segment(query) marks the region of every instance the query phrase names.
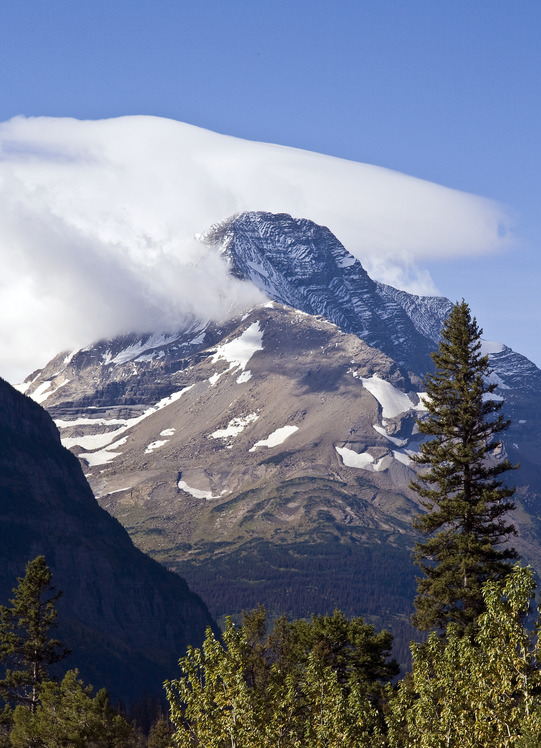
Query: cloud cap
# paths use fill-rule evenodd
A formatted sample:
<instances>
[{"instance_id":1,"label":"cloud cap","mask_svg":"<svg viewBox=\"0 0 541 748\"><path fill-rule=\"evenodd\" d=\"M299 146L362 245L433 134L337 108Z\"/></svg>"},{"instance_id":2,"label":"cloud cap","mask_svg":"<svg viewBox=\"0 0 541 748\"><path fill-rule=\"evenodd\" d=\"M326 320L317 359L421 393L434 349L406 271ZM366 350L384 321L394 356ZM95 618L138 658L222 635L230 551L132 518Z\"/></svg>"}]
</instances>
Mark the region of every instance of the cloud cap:
<instances>
[{"instance_id":1,"label":"cloud cap","mask_svg":"<svg viewBox=\"0 0 541 748\"><path fill-rule=\"evenodd\" d=\"M65 118L16 118L0 125L0 257L3 269L0 281L0 375L14 381L61 350L81 346L97 338L132 331L159 331L175 329L188 315L220 319L262 299L256 289L229 276L223 259L193 238L214 223L242 211L284 212L326 225L375 278L416 293L435 293L431 278L416 267L424 260L499 251L510 243L509 220L503 207L491 201L383 168L282 146L246 141L171 120L143 115L88 122Z\"/></svg>"}]
</instances>

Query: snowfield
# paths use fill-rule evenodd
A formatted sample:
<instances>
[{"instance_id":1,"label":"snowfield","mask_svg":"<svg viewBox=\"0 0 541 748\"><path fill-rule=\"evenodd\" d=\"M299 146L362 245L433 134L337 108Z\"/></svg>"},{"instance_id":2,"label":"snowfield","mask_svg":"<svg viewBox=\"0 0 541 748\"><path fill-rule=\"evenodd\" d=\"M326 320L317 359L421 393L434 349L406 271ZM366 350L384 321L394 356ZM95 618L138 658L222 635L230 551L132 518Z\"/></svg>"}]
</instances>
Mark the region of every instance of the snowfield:
<instances>
[{"instance_id":1,"label":"snowfield","mask_svg":"<svg viewBox=\"0 0 541 748\"><path fill-rule=\"evenodd\" d=\"M211 500L217 499L226 492L225 491L220 494L214 497L210 491L206 491L191 487L183 480L179 480L177 485L179 489L184 491L189 494L198 499Z\"/></svg>"},{"instance_id":2,"label":"snowfield","mask_svg":"<svg viewBox=\"0 0 541 748\"><path fill-rule=\"evenodd\" d=\"M382 414L383 418L393 418L400 414L409 410L417 408L407 395L396 388L390 383L382 379L375 373L371 378L364 378L360 377L363 386L369 391L382 407Z\"/></svg>"},{"instance_id":3,"label":"snowfield","mask_svg":"<svg viewBox=\"0 0 541 748\"><path fill-rule=\"evenodd\" d=\"M259 417L257 413L252 413L244 416L233 418L225 429L218 429L209 436L214 439L227 439L236 437L251 423L255 422Z\"/></svg>"},{"instance_id":4,"label":"snowfield","mask_svg":"<svg viewBox=\"0 0 541 748\"><path fill-rule=\"evenodd\" d=\"M334 447L342 459L343 463L346 467L350 467L367 470L373 472L379 472L387 468L389 462L388 455L385 455L376 462L373 456L367 452L358 453L353 450L346 447Z\"/></svg>"},{"instance_id":5,"label":"snowfield","mask_svg":"<svg viewBox=\"0 0 541 748\"><path fill-rule=\"evenodd\" d=\"M272 432L266 439L256 442L249 451L254 452L259 447L264 447L271 448L281 444L290 436L298 430L298 426L291 425L279 428Z\"/></svg>"},{"instance_id":6,"label":"snowfield","mask_svg":"<svg viewBox=\"0 0 541 748\"><path fill-rule=\"evenodd\" d=\"M247 381L251 378L251 372L245 372L246 366L254 354L259 350L263 350L263 333L260 329L259 322L254 322L237 338L221 346L218 346L212 357L212 364L224 359L229 365L228 369L221 373L214 373L208 380L213 387L223 375L231 371L240 371L241 373L236 382L241 383Z\"/></svg>"},{"instance_id":7,"label":"snowfield","mask_svg":"<svg viewBox=\"0 0 541 748\"><path fill-rule=\"evenodd\" d=\"M80 455L92 466L108 463L121 453L114 453L109 450L125 442L127 437L121 440L111 444L116 437L130 429L153 414L175 402L195 385L192 384L168 396L146 410L140 416L130 419L102 419L80 418L73 421L58 420L54 421L59 429L71 427L78 425L99 425L122 424L120 428L103 434L85 435L61 438L63 446L69 449L76 445L91 451ZM93 452L98 448L101 452ZM148 450L152 451L149 444Z\"/></svg>"}]
</instances>

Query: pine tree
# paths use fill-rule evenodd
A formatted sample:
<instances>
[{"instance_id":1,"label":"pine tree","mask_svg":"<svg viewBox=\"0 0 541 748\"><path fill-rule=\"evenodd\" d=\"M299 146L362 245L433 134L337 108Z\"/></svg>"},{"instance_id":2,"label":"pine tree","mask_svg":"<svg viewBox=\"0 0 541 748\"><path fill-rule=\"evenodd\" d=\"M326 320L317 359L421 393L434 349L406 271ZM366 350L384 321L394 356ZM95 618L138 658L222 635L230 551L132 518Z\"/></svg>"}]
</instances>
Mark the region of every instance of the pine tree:
<instances>
[{"instance_id":1,"label":"pine tree","mask_svg":"<svg viewBox=\"0 0 541 748\"><path fill-rule=\"evenodd\" d=\"M14 599L10 600L11 607L0 606L0 661L5 667L4 677L0 681L0 694L7 704L20 704L35 712L39 699L39 685L49 679L49 666L62 660L69 652L58 640L49 638L49 631L55 624L57 613L55 605L61 594L51 586L52 574L43 556L39 556L27 564L25 578L18 578L19 585L14 589Z\"/></svg>"},{"instance_id":2,"label":"pine tree","mask_svg":"<svg viewBox=\"0 0 541 748\"><path fill-rule=\"evenodd\" d=\"M449 622L456 622L460 631L473 633L479 616L485 609L481 587L485 582L503 580L510 572L508 561L518 557L515 549L502 545L517 531L505 516L515 507L510 499L515 490L505 486L499 476L515 467L507 460L497 459L501 444L496 436L510 425L499 412L503 404L502 399L492 394L498 385L489 382L490 369L487 356L481 355L480 330L465 300L454 305L443 329L439 350L432 354L436 372L425 377L428 417L417 421L420 432L433 438L421 444L420 453L413 457L414 462L429 470L418 473L418 480L411 483L428 512L416 516L414 526L428 538L416 544L415 559L425 576L419 580L413 622L421 630L436 628L444 630Z\"/></svg>"},{"instance_id":3,"label":"pine tree","mask_svg":"<svg viewBox=\"0 0 541 748\"><path fill-rule=\"evenodd\" d=\"M106 690L102 689L94 696L92 686L83 683L77 670L69 670L61 682L47 681L40 685L40 702L35 711L19 706L14 710L13 727L10 735L11 747L16 748L27 748L31 746L69 746L73 748L134 748L140 744L135 729L111 706Z\"/></svg>"}]
</instances>

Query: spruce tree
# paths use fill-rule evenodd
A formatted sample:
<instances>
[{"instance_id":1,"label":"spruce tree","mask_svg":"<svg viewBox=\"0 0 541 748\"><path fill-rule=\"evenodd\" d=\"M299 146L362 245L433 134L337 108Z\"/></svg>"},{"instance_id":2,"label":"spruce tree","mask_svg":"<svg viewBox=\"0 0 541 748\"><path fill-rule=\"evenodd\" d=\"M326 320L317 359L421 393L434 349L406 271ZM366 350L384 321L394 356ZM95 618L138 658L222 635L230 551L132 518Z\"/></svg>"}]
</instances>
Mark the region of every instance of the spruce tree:
<instances>
[{"instance_id":1,"label":"spruce tree","mask_svg":"<svg viewBox=\"0 0 541 748\"><path fill-rule=\"evenodd\" d=\"M436 372L425 377L427 417L417 421L419 431L432 438L422 443L419 453L412 458L422 469L410 486L421 496L421 503L428 511L414 518L414 526L427 538L415 546L415 559L425 576L419 580L413 622L421 630L436 629L445 630L449 622L455 622L462 632L473 633L478 617L485 609L481 587L485 582L503 580L512 571L508 561L518 557L516 551L504 544L516 531L506 516L515 507L510 499L515 491L499 480L503 473L516 467L497 457L502 444L496 436L510 425L500 412L504 401L492 394L498 385L489 382L490 369L487 356L481 354L480 329L463 299L454 305L444 326L438 351L432 354Z\"/></svg>"},{"instance_id":2,"label":"spruce tree","mask_svg":"<svg viewBox=\"0 0 541 748\"><path fill-rule=\"evenodd\" d=\"M20 704L35 712L39 699L39 686L49 678L49 666L62 660L70 652L57 640L49 637L49 631L55 624L57 613L55 606L62 592L54 592L54 588L51 584L52 574L42 555L27 563L25 576L18 579L19 584L14 590L14 599L10 600L11 607L0 606L0 661L4 666L4 676L0 681L0 694L7 704Z\"/></svg>"}]
</instances>

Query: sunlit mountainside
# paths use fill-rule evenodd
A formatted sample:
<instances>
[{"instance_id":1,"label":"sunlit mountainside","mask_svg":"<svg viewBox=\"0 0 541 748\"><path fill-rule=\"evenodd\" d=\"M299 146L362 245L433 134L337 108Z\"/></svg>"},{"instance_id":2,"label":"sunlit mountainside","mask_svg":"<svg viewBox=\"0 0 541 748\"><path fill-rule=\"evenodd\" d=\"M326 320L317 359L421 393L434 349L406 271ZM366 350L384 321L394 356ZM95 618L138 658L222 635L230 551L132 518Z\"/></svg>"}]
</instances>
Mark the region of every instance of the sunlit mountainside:
<instances>
[{"instance_id":1,"label":"sunlit mountainside","mask_svg":"<svg viewBox=\"0 0 541 748\"><path fill-rule=\"evenodd\" d=\"M440 297L418 297L374 281L329 230L285 214L245 213L203 232L200 240L221 256L233 278L267 297L222 323L194 317L180 329L105 339L77 351L62 353L27 379L23 389L43 404L55 419L65 445L77 454L100 504L121 521L141 548L187 578L218 617L265 603L273 613L285 611L297 616L341 608L349 615L362 615L394 629L403 650L409 637L408 622L415 583L410 551L416 537L410 522L420 505L407 486L414 474L410 460L421 440L414 420L424 412L422 379L451 302ZM503 344L484 341L498 391L513 422L502 453L522 466L516 477L520 536L515 544L539 569L539 463L541 372L532 363Z\"/></svg>"}]
</instances>

